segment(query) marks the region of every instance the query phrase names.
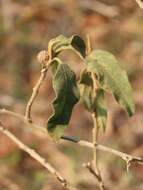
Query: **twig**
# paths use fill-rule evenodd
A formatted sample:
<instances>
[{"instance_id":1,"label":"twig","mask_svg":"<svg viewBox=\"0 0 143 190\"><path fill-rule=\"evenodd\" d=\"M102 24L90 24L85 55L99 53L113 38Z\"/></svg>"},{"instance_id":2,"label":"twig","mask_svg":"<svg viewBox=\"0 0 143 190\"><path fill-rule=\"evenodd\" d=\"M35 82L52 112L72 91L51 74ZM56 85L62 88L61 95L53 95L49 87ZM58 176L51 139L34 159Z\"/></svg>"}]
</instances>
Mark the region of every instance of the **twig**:
<instances>
[{"instance_id":1,"label":"twig","mask_svg":"<svg viewBox=\"0 0 143 190\"><path fill-rule=\"evenodd\" d=\"M94 149L95 148L98 150L105 152L107 152L115 155L121 158L128 164L130 164L134 162L139 162L143 164L143 158L130 155L123 152L121 152L117 150L98 144L95 144L94 146L94 144L87 141L81 140L77 143L81 146L82 146Z\"/></svg>"},{"instance_id":2,"label":"twig","mask_svg":"<svg viewBox=\"0 0 143 190\"><path fill-rule=\"evenodd\" d=\"M143 9L143 0L135 0L141 9Z\"/></svg>"},{"instance_id":3,"label":"twig","mask_svg":"<svg viewBox=\"0 0 143 190\"><path fill-rule=\"evenodd\" d=\"M89 161L88 163L84 163L83 166L83 167L87 168L90 172L91 174L92 172L93 176L95 176L98 180L99 182L99 177L95 171L94 169L93 171L92 165Z\"/></svg>"},{"instance_id":4,"label":"twig","mask_svg":"<svg viewBox=\"0 0 143 190\"><path fill-rule=\"evenodd\" d=\"M32 95L31 96L27 104L26 109L25 116L26 120L29 120L27 121L32 122L31 114L31 110L33 103L37 96L39 92L41 86L45 78L49 67L49 63L51 60L49 57L48 52L44 50L40 52L37 57L39 62L42 64L41 73L41 74L38 81L37 82L33 89Z\"/></svg>"},{"instance_id":5,"label":"twig","mask_svg":"<svg viewBox=\"0 0 143 190\"><path fill-rule=\"evenodd\" d=\"M93 168L94 168L93 170L91 165L90 164L90 168L88 163L87 165L88 167L85 167L90 171L93 175L93 173L97 175L94 175L98 181L99 185L101 190L105 190L104 184L101 176L98 164L98 154L97 149L93 149ZM93 125L92 136L93 140L93 144L97 143L98 141L99 129L97 120L96 115L96 110L94 110L93 114L92 112ZM95 100L96 97L96 93L98 86L97 87L97 82L95 73L91 73L91 75L93 82L93 96ZM92 46L90 37L91 36L87 35L87 55L89 55L90 54L92 50Z\"/></svg>"},{"instance_id":6,"label":"twig","mask_svg":"<svg viewBox=\"0 0 143 190\"><path fill-rule=\"evenodd\" d=\"M89 55L91 53L92 49L91 39L89 34L88 33L86 37L87 45L87 50L86 54Z\"/></svg>"},{"instance_id":7,"label":"twig","mask_svg":"<svg viewBox=\"0 0 143 190\"><path fill-rule=\"evenodd\" d=\"M31 113L31 109L34 102L36 98L37 97L41 86L44 81L45 78L52 59L52 49L53 41L51 40L48 45L48 51L44 50L40 51L37 57L38 61L40 62L42 66L41 70L41 74L34 88L33 89L32 95L31 96L28 102L26 107L25 118L27 121L32 123Z\"/></svg>"},{"instance_id":8,"label":"twig","mask_svg":"<svg viewBox=\"0 0 143 190\"><path fill-rule=\"evenodd\" d=\"M84 163L83 166L88 169L91 174L97 179L100 184L100 188L102 188L104 190L105 190L105 189L102 179L100 175L96 173L92 166L93 165L89 162L90 163Z\"/></svg>"},{"instance_id":9,"label":"twig","mask_svg":"<svg viewBox=\"0 0 143 190\"><path fill-rule=\"evenodd\" d=\"M14 143L18 145L18 147L27 153L33 158L37 161L43 166L52 174L54 175L61 184L61 185L67 189L71 190L72 188L68 185L67 180L63 178L59 172L44 159L46 158L41 157L35 150L30 148L19 140L16 136L11 133L8 129L6 129L4 125L0 122L0 131L13 141Z\"/></svg>"},{"instance_id":10,"label":"twig","mask_svg":"<svg viewBox=\"0 0 143 190\"><path fill-rule=\"evenodd\" d=\"M43 132L43 133L47 134L47 132L46 128L45 128L42 126L40 126L32 122L30 122L22 115L18 113L4 109L0 109L0 114L4 114L9 115L16 118L20 120L24 123L29 127L36 129L39 131Z\"/></svg>"},{"instance_id":11,"label":"twig","mask_svg":"<svg viewBox=\"0 0 143 190\"><path fill-rule=\"evenodd\" d=\"M97 149L97 150L105 152L110 153L119 157L123 159L126 163L131 162L129 163L138 162L142 164L143 164L143 158L130 155L126 153L110 148L96 143L97 144L94 144L90 142L83 140L81 140L76 137L62 136L61 139L78 144L79 146L86 147L92 149ZM47 135L48 135L46 128L45 128L42 126L35 124L34 122L30 123L24 118L24 116L18 113L13 112L5 109L0 109L0 114L4 114L15 117L23 122L30 127L34 129L36 129Z\"/></svg>"},{"instance_id":12,"label":"twig","mask_svg":"<svg viewBox=\"0 0 143 190\"><path fill-rule=\"evenodd\" d=\"M97 175L95 175L94 176L98 175L97 176L99 177L96 177L97 179L101 190L105 190L105 188L101 175L98 163L98 154L97 150L99 149L95 149L95 151L93 153L93 159L94 157L93 161L93 165L94 171L92 168L91 163L90 166L89 166L85 168L89 169L89 171L93 174L93 173ZM99 129L97 122L97 119L94 112L93 114L92 114L92 115L94 126L92 133L93 135L93 143L95 146L98 141Z\"/></svg>"}]
</instances>

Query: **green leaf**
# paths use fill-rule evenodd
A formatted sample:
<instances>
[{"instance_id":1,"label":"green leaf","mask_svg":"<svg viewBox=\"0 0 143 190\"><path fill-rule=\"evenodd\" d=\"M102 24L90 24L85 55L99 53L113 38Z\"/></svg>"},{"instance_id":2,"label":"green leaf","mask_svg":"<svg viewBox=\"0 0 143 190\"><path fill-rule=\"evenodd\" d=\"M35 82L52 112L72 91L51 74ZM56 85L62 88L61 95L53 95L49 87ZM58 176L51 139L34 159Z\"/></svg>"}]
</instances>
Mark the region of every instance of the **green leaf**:
<instances>
[{"instance_id":1,"label":"green leaf","mask_svg":"<svg viewBox=\"0 0 143 190\"><path fill-rule=\"evenodd\" d=\"M88 111L93 112L95 104L95 97L93 97L93 82L91 76L91 72L87 72L87 71L88 70L84 69L81 74L79 82L79 86L81 101L85 107Z\"/></svg>"},{"instance_id":2,"label":"green leaf","mask_svg":"<svg viewBox=\"0 0 143 190\"><path fill-rule=\"evenodd\" d=\"M53 39L49 42L49 47L50 45L52 50L53 56L53 57L57 56L60 52L67 49L71 49L75 51L81 58L85 58L86 54L86 47L84 42L78 35L74 35L69 38L66 37L62 35L59 35L59 36Z\"/></svg>"},{"instance_id":3,"label":"green leaf","mask_svg":"<svg viewBox=\"0 0 143 190\"><path fill-rule=\"evenodd\" d=\"M103 129L105 132L107 116L107 111L104 96L104 91L100 89L99 88L96 92L96 96L93 95L93 80L91 76L91 72L89 72L85 69L84 69L81 75L79 83L79 87L80 91L81 101L87 110L91 112L95 112L96 114L97 119L98 127Z\"/></svg>"},{"instance_id":4,"label":"green leaf","mask_svg":"<svg viewBox=\"0 0 143 190\"><path fill-rule=\"evenodd\" d=\"M54 74L55 76L55 74L57 70L57 66L58 68L59 64L62 64L61 60L58 58L54 58L50 63L50 68L53 76Z\"/></svg>"},{"instance_id":5,"label":"green leaf","mask_svg":"<svg viewBox=\"0 0 143 190\"><path fill-rule=\"evenodd\" d=\"M105 132L106 127L107 117L107 110L105 101L104 92L103 90L99 89L98 89L96 93L95 109L96 116L97 120L97 124L99 128L102 128Z\"/></svg>"},{"instance_id":6,"label":"green leaf","mask_svg":"<svg viewBox=\"0 0 143 190\"><path fill-rule=\"evenodd\" d=\"M65 130L68 126L71 116L74 105L78 102L79 98L78 90L76 82L76 76L75 74L70 68L67 64L63 64L59 63L58 59L55 59L51 64L52 68L53 78L52 84L53 82L53 86L56 96L55 100L53 102L54 113L53 114L49 119L47 125L47 127L48 131L52 138L53 138L56 140L58 140L63 134Z\"/></svg>"},{"instance_id":7,"label":"green leaf","mask_svg":"<svg viewBox=\"0 0 143 190\"><path fill-rule=\"evenodd\" d=\"M128 78L126 72L122 69L121 68L118 62L114 56L110 53L105 51L99 50L95 50L91 52L91 54L87 57L86 62L87 60L87 70L91 72L95 72L98 78L100 86L102 89L110 91L114 96L117 102L128 112L129 116L130 116L134 113L135 109L132 92L131 86L128 80Z\"/></svg>"}]
</instances>

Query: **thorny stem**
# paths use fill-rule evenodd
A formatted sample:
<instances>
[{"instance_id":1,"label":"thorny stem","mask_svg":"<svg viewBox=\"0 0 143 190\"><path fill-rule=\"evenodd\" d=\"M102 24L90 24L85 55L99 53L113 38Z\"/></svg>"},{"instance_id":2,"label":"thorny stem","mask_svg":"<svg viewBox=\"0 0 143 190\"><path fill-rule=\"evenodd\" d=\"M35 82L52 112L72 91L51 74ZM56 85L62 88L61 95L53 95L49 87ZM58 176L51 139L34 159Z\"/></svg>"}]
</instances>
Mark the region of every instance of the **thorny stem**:
<instances>
[{"instance_id":1,"label":"thorny stem","mask_svg":"<svg viewBox=\"0 0 143 190\"><path fill-rule=\"evenodd\" d=\"M97 175L94 175L98 181L99 185L101 190L105 190L105 189L102 179L99 168L98 163L98 154L97 149L93 149L93 168L94 168L93 170L91 164L90 167L85 167L92 173L93 175L93 173ZM96 110L92 113L93 125L92 136L93 144L96 144L98 141L99 129L97 120L96 115ZM97 87L97 82L95 73L91 73L91 75L93 82L93 96L95 100L96 97L96 93L98 86ZM89 55L90 54L92 50L92 46L90 37L91 36L87 35L87 55ZM89 166L88 163L87 165Z\"/></svg>"},{"instance_id":2,"label":"thorny stem","mask_svg":"<svg viewBox=\"0 0 143 190\"><path fill-rule=\"evenodd\" d=\"M61 139L78 144L80 146L86 147L92 149L97 149L97 150L105 152L110 153L119 157L125 161L126 163L130 163L131 164L135 162L139 162L139 163L143 164L143 158L134 156L128 154L111 148L98 144L99 143L94 144L90 142L83 140L81 140L76 137L62 136ZM42 133L47 135L47 129L42 126L40 126L34 123L35 122L30 123L26 120L24 116L18 113L14 112L4 109L0 109L0 114L2 114L12 116L20 120L25 123L25 124L33 129L37 129L40 133L40 130Z\"/></svg>"},{"instance_id":3,"label":"thorny stem","mask_svg":"<svg viewBox=\"0 0 143 190\"><path fill-rule=\"evenodd\" d=\"M0 122L0 132L2 132L4 134L14 142L14 143L18 145L18 147L27 153L33 158L37 161L43 166L52 174L54 175L61 184L61 185L67 189L73 190L72 189L68 184L66 180L66 178L65 180L57 170L56 172L56 169L51 165L42 157L33 149L30 148L19 140L18 138L7 129L6 129L4 125Z\"/></svg>"}]
</instances>

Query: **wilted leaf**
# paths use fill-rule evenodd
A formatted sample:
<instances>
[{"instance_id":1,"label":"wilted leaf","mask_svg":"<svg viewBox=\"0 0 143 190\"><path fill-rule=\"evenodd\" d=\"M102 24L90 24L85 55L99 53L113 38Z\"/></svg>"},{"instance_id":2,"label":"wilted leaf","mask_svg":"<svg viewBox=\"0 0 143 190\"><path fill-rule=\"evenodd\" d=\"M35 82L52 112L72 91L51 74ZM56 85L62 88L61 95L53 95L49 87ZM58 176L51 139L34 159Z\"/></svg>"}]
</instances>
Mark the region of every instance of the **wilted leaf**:
<instances>
[{"instance_id":1,"label":"wilted leaf","mask_svg":"<svg viewBox=\"0 0 143 190\"><path fill-rule=\"evenodd\" d=\"M86 47L84 41L77 35L73 35L72 37L68 38L62 35L59 35L59 36L53 39L49 42L49 46L51 46L52 52L54 56L57 56L62 50L71 49L75 51L80 57L84 58L86 55Z\"/></svg>"},{"instance_id":2,"label":"wilted leaf","mask_svg":"<svg viewBox=\"0 0 143 190\"><path fill-rule=\"evenodd\" d=\"M54 74L55 76L55 74L57 70L57 66L58 68L59 64L62 64L61 60L58 58L54 58L50 63L50 68L53 76Z\"/></svg>"},{"instance_id":3,"label":"wilted leaf","mask_svg":"<svg viewBox=\"0 0 143 190\"><path fill-rule=\"evenodd\" d=\"M104 92L104 91L100 89L98 90L97 90L96 94L95 109L96 116L97 120L98 127L103 129L105 132L106 127L107 115L107 110L105 101Z\"/></svg>"},{"instance_id":4,"label":"wilted leaf","mask_svg":"<svg viewBox=\"0 0 143 190\"><path fill-rule=\"evenodd\" d=\"M88 72L85 68L82 73L80 78L79 85L80 91L81 101L84 105L87 110L91 112L95 112L96 114L98 125L98 127L102 128L104 131L106 127L107 114L107 111L105 103L104 94L103 90L99 89L96 92L96 96L94 96L93 89L93 80L91 76L91 72Z\"/></svg>"},{"instance_id":5,"label":"wilted leaf","mask_svg":"<svg viewBox=\"0 0 143 190\"><path fill-rule=\"evenodd\" d=\"M91 72L87 72L86 68L81 74L79 83L79 87L80 91L81 101L84 105L87 110L91 112L94 110L95 102L95 97L93 97L93 82L91 76Z\"/></svg>"},{"instance_id":6,"label":"wilted leaf","mask_svg":"<svg viewBox=\"0 0 143 190\"><path fill-rule=\"evenodd\" d=\"M109 90L114 96L118 103L124 107L130 116L134 113L135 107L133 99L132 91L130 83L129 83L127 75L125 71L121 69L121 68L118 62L114 56L110 53L105 51L99 50L95 50L91 52L91 54L87 57L86 62L87 60L87 70L91 72L95 72L98 77L99 82L100 84L100 88L102 88L105 90Z\"/></svg>"},{"instance_id":7,"label":"wilted leaf","mask_svg":"<svg viewBox=\"0 0 143 190\"><path fill-rule=\"evenodd\" d=\"M56 140L60 138L63 134L65 130L68 126L71 116L74 105L78 102L79 98L78 90L76 82L76 76L74 73L67 64L56 63L58 62L58 59L55 59L51 64L52 68L53 78L53 86L56 96L55 100L53 102L54 113L50 118L48 121L47 126L48 131L51 136Z\"/></svg>"}]
</instances>

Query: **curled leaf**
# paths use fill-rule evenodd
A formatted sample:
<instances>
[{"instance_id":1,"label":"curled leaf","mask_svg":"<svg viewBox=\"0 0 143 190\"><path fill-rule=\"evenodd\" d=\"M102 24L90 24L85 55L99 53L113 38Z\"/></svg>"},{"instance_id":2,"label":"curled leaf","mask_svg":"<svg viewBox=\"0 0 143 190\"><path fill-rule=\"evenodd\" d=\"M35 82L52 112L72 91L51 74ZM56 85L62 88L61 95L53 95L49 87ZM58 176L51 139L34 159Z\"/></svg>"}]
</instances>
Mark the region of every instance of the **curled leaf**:
<instances>
[{"instance_id":1,"label":"curled leaf","mask_svg":"<svg viewBox=\"0 0 143 190\"><path fill-rule=\"evenodd\" d=\"M107 110L105 101L104 92L103 90L99 89L98 89L96 93L97 93L96 96L95 107L95 111L97 120L97 124L99 128L102 128L105 132L107 120Z\"/></svg>"},{"instance_id":2,"label":"curled leaf","mask_svg":"<svg viewBox=\"0 0 143 190\"><path fill-rule=\"evenodd\" d=\"M49 42L49 46L51 47L51 50L53 54L53 57L57 56L60 52L67 49L71 49L75 51L81 58L85 58L86 54L86 47L84 42L78 35L74 35L69 38L66 37L62 35L59 35L59 36L53 39Z\"/></svg>"},{"instance_id":3,"label":"curled leaf","mask_svg":"<svg viewBox=\"0 0 143 190\"><path fill-rule=\"evenodd\" d=\"M79 82L79 87L81 99L81 101L84 105L87 110L91 112L94 110L95 102L95 98L93 96L93 82L91 76L91 72L87 72L87 71L88 70L84 69L81 74Z\"/></svg>"},{"instance_id":4,"label":"curled leaf","mask_svg":"<svg viewBox=\"0 0 143 190\"><path fill-rule=\"evenodd\" d=\"M80 91L81 101L87 110L91 112L95 112L96 114L97 121L98 127L103 129L105 131L106 126L107 114L107 110L104 97L104 91L100 89L97 89L96 94L96 96L93 95L93 80L91 76L91 72L88 72L85 68L81 74L81 75L79 83L79 87Z\"/></svg>"},{"instance_id":5,"label":"curled leaf","mask_svg":"<svg viewBox=\"0 0 143 190\"><path fill-rule=\"evenodd\" d=\"M71 116L74 105L78 102L79 98L77 85L76 82L76 76L75 74L70 68L67 64L57 63L58 59L55 59L53 63L51 64L52 68L53 78L52 84L53 82L53 86L56 96L55 100L53 102L54 113L53 114L49 119L47 123L47 128L49 133L53 139L58 140L63 134L65 130L68 126Z\"/></svg>"}]
</instances>

